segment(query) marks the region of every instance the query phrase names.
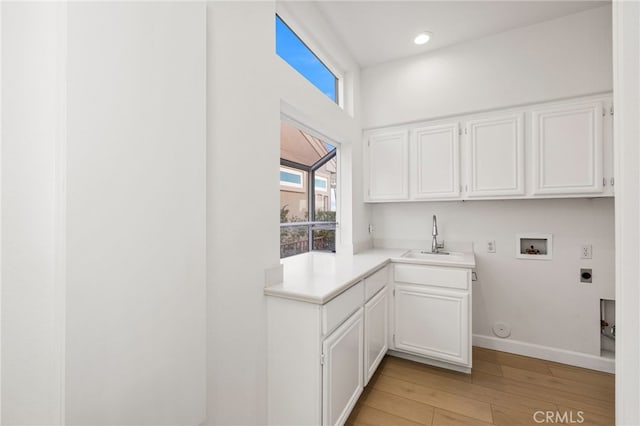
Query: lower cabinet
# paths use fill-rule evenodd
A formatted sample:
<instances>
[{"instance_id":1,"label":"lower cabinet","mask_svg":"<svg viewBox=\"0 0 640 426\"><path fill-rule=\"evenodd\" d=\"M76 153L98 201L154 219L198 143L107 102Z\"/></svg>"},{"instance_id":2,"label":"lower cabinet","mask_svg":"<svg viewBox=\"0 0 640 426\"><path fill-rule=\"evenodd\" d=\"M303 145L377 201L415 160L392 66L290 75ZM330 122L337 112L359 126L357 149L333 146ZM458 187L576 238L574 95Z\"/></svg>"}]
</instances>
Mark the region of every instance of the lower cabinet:
<instances>
[{"instance_id":1,"label":"lower cabinet","mask_svg":"<svg viewBox=\"0 0 640 426\"><path fill-rule=\"evenodd\" d=\"M368 380L375 371L388 349L388 294L389 267L384 267L353 286L324 305L277 297L267 297L268 358L268 373L267 386L268 424L273 425L342 425L346 421Z\"/></svg>"},{"instance_id":2,"label":"lower cabinet","mask_svg":"<svg viewBox=\"0 0 640 426\"><path fill-rule=\"evenodd\" d=\"M471 270L463 268L396 264L394 268L392 329L393 335L391 349L419 357L425 362L433 361L443 363L442 367L457 366L459 370L469 372L472 365L471 354Z\"/></svg>"},{"instance_id":3,"label":"lower cabinet","mask_svg":"<svg viewBox=\"0 0 640 426\"><path fill-rule=\"evenodd\" d=\"M365 387L390 348L398 355L408 354L420 361L469 372L471 367L471 270L464 268L430 266L410 264L395 264L371 274L325 304L320 304L278 297L267 297L268 363L267 393L268 421L269 425L343 425ZM391 268L393 268L393 284L389 285Z\"/></svg>"},{"instance_id":4,"label":"lower cabinet","mask_svg":"<svg viewBox=\"0 0 640 426\"><path fill-rule=\"evenodd\" d=\"M464 292L412 285L397 284L395 290L395 349L425 356L433 359L465 365L469 364L469 294Z\"/></svg>"},{"instance_id":5,"label":"lower cabinet","mask_svg":"<svg viewBox=\"0 0 640 426\"><path fill-rule=\"evenodd\" d=\"M363 309L361 308L323 341L322 361L323 369L323 425L343 425L362 391L364 386L363 373L363 358L364 336Z\"/></svg>"}]
</instances>

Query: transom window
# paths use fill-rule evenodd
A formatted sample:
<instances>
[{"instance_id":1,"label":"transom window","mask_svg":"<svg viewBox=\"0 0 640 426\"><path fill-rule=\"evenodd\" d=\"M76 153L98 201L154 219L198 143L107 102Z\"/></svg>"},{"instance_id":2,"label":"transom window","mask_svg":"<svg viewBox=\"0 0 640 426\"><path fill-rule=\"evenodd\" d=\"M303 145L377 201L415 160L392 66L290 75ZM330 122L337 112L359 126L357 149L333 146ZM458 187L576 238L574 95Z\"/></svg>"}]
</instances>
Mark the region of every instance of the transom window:
<instances>
[{"instance_id":1,"label":"transom window","mask_svg":"<svg viewBox=\"0 0 640 426\"><path fill-rule=\"evenodd\" d=\"M280 185L284 186L296 188L303 189L304 187L303 173L299 171L291 169L280 167Z\"/></svg>"},{"instance_id":2,"label":"transom window","mask_svg":"<svg viewBox=\"0 0 640 426\"><path fill-rule=\"evenodd\" d=\"M276 53L334 102L338 103L338 78L329 69L317 56L292 30L277 14L275 18L276 28Z\"/></svg>"},{"instance_id":3,"label":"transom window","mask_svg":"<svg viewBox=\"0 0 640 426\"><path fill-rule=\"evenodd\" d=\"M280 254L282 258L314 250L335 252L337 188L337 152L336 147L324 141L283 122L281 126L280 195Z\"/></svg>"}]
</instances>

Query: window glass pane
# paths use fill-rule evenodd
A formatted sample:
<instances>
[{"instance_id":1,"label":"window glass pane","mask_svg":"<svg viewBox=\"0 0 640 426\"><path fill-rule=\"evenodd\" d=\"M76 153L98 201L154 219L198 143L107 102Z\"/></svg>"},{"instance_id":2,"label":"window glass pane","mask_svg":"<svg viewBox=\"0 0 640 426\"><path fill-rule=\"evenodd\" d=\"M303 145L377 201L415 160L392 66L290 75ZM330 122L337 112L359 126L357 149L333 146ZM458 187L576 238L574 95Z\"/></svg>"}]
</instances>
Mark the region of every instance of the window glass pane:
<instances>
[{"instance_id":1,"label":"window glass pane","mask_svg":"<svg viewBox=\"0 0 640 426\"><path fill-rule=\"evenodd\" d=\"M284 22L280 17L276 15L276 53L333 101L337 103L337 95L336 91L337 83L337 78Z\"/></svg>"},{"instance_id":2,"label":"window glass pane","mask_svg":"<svg viewBox=\"0 0 640 426\"><path fill-rule=\"evenodd\" d=\"M281 179L280 194L280 218L281 223L300 222L305 222L309 220L308 203L308 196L307 185L301 185L297 186L291 185ZM303 182L307 182L307 172L299 171Z\"/></svg>"}]
</instances>

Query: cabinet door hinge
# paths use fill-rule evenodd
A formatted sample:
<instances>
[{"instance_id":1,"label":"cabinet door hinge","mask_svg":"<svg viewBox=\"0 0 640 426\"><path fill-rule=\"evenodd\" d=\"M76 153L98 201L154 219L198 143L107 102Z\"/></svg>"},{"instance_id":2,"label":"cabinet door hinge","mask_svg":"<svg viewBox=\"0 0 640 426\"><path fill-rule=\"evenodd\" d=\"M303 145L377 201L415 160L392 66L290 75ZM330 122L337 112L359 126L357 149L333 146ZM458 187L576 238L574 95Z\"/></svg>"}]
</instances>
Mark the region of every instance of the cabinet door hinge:
<instances>
[{"instance_id":1,"label":"cabinet door hinge","mask_svg":"<svg viewBox=\"0 0 640 426\"><path fill-rule=\"evenodd\" d=\"M614 107L612 106L611 105L610 110L609 112L612 117L614 114Z\"/></svg>"},{"instance_id":2,"label":"cabinet door hinge","mask_svg":"<svg viewBox=\"0 0 640 426\"><path fill-rule=\"evenodd\" d=\"M325 361L325 356L323 352L321 355L320 361L321 365L324 365Z\"/></svg>"},{"instance_id":3,"label":"cabinet door hinge","mask_svg":"<svg viewBox=\"0 0 640 426\"><path fill-rule=\"evenodd\" d=\"M603 187L607 186L606 185L606 178L603 178Z\"/></svg>"},{"instance_id":4,"label":"cabinet door hinge","mask_svg":"<svg viewBox=\"0 0 640 426\"><path fill-rule=\"evenodd\" d=\"M392 337L393 344L395 347L396 343L396 337L394 333Z\"/></svg>"},{"instance_id":5,"label":"cabinet door hinge","mask_svg":"<svg viewBox=\"0 0 640 426\"><path fill-rule=\"evenodd\" d=\"M610 181L611 186L614 186L614 183L615 181L613 176Z\"/></svg>"}]
</instances>

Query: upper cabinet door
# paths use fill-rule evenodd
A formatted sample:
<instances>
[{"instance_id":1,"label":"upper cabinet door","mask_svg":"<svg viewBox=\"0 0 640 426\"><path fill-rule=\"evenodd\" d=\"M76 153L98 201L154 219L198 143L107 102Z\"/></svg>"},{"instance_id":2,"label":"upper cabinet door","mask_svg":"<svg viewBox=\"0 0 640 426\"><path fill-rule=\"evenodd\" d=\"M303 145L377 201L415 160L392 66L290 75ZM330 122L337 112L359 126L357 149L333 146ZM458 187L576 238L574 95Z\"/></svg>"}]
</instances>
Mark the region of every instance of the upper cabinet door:
<instances>
[{"instance_id":1,"label":"upper cabinet door","mask_svg":"<svg viewBox=\"0 0 640 426\"><path fill-rule=\"evenodd\" d=\"M468 180L469 184L467 196L471 197L504 196L516 196L525 194L524 173L524 145L523 114L518 114L507 116L486 118L468 122L469 141L468 145L469 171Z\"/></svg>"},{"instance_id":2,"label":"upper cabinet door","mask_svg":"<svg viewBox=\"0 0 640 426\"><path fill-rule=\"evenodd\" d=\"M414 131L411 149L412 166L411 168L412 198L419 199L433 199L454 198L460 196L459 142L459 124L455 123L419 128Z\"/></svg>"},{"instance_id":3,"label":"upper cabinet door","mask_svg":"<svg viewBox=\"0 0 640 426\"><path fill-rule=\"evenodd\" d=\"M401 200L407 200L409 196L408 181L408 130L375 133L370 135L365 146L364 152L365 156L364 162L365 178L365 200L370 201Z\"/></svg>"},{"instance_id":4,"label":"upper cabinet door","mask_svg":"<svg viewBox=\"0 0 640 426\"><path fill-rule=\"evenodd\" d=\"M533 111L532 116L533 162L533 195L597 193L603 192L603 144L602 115L603 109L601 101L568 105L552 109Z\"/></svg>"}]
</instances>

